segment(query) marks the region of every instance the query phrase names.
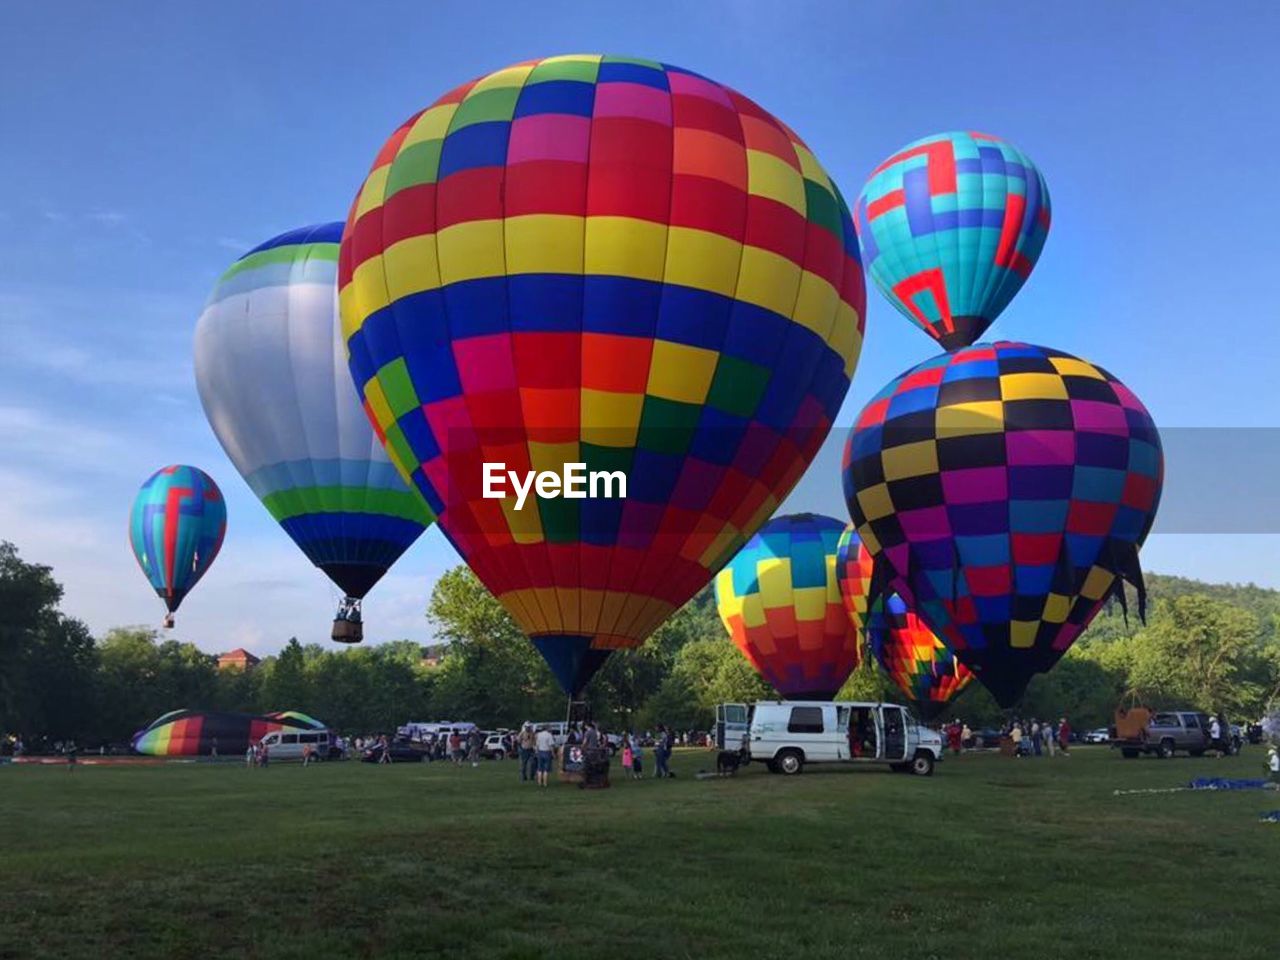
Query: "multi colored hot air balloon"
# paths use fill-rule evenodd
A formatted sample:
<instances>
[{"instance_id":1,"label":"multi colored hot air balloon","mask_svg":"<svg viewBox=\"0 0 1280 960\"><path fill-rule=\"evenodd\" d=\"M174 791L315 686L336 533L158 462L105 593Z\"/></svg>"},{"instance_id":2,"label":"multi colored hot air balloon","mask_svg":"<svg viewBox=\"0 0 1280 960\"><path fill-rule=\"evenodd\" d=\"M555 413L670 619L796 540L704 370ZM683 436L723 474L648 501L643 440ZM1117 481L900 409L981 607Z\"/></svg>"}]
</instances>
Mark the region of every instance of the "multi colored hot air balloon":
<instances>
[{"instance_id":1,"label":"multi colored hot air balloon","mask_svg":"<svg viewBox=\"0 0 1280 960\"><path fill-rule=\"evenodd\" d=\"M981 344L930 359L891 381L861 412L845 449L844 485L851 516L875 563L869 601L895 591L955 652L1003 706L1012 706L1033 674L1051 668L1114 592L1122 603L1121 579L1137 587L1140 609L1145 599L1137 553L1153 523L1162 486L1163 456L1158 430L1138 397L1104 369L1060 351L1021 343Z\"/></svg>"},{"instance_id":2,"label":"multi colored hot air balloon","mask_svg":"<svg viewBox=\"0 0 1280 960\"><path fill-rule=\"evenodd\" d=\"M451 542L537 645L567 692L578 692L612 649L635 647L700 588L768 518L803 472L833 422L861 347L865 293L851 218L837 189L799 137L749 99L702 76L651 61L583 54L521 63L460 86L402 125L383 146L355 202L342 240L339 295L352 375L389 454L425 498ZM626 474L626 498L536 498L517 511L514 500L484 497L484 464L560 473L567 462Z\"/></svg>"},{"instance_id":3,"label":"multi colored hot air balloon","mask_svg":"<svg viewBox=\"0 0 1280 960\"><path fill-rule=\"evenodd\" d=\"M837 546L845 525L832 518L807 513L775 518L762 527L715 578L718 611L735 644L764 680L787 699L832 699L861 660L858 631L846 616L836 576Z\"/></svg>"},{"instance_id":4,"label":"multi colored hot air balloon","mask_svg":"<svg viewBox=\"0 0 1280 960\"><path fill-rule=\"evenodd\" d=\"M394 469L362 410L348 372L337 319L337 260L343 224L334 222L292 231L271 239L238 259L219 279L198 322L195 343L196 381L207 418L229 458L274 518L301 549L346 595L334 626L334 640L357 641L363 636L358 603L431 522L431 512Z\"/></svg>"},{"instance_id":5,"label":"multi colored hot air balloon","mask_svg":"<svg viewBox=\"0 0 1280 960\"><path fill-rule=\"evenodd\" d=\"M900 597L895 594L881 599L868 616L866 633L868 648L884 671L915 706L923 720L934 720L949 702L970 683L974 676L920 618L910 611Z\"/></svg>"},{"instance_id":6,"label":"multi colored hot air balloon","mask_svg":"<svg viewBox=\"0 0 1280 960\"><path fill-rule=\"evenodd\" d=\"M874 170L856 203L856 224L868 271L889 302L949 351L974 343L999 315L1028 278L1042 250L1050 224L1050 200L1043 176L1027 156L1007 141L983 133L955 132L926 137L900 149Z\"/></svg>"},{"instance_id":7,"label":"multi colored hot air balloon","mask_svg":"<svg viewBox=\"0 0 1280 960\"><path fill-rule=\"evenodd\" d=\"M212 753L216 744L217 752L224 756L235 756L244 753L250 744L259 742L266 734L279 730L296 730L302 732L325 729L325 725L305 714L293 711L256 715L183 709L164 714L132 737L131 745L136 753L154 756L206 756Z\"/></svg>"},{"instance_id":8,"label":"multi colored hot air balloon","mask_svg":"<svg viewBox=\"0 0 1280 960\"><path fill-rule=\"evenodd\" d=\"M173 464L156 471L141 487L133 503L130 522L130 543L140 566L158 595L164 600L168 612L164 622L166 627L173 627L173 615L187 594L205 573L219 552L226 529L226 507L221 493L215 482L199 468Z\"/></svg>"},{"instance_id":9,"label":"multi colored hot air balloon","mask_svg":"<svg viewBox=\"0 0 1280 960\"><path fill-rule=\"evenodd\" d=\"M860 633L865 631L868 611L867 599L870 589L872 569L872 558L858 537L853 524L848 524L841 533L837 543L835 572L838 586L847 616L854 627Z\"/></svg>"},{"instance_id":10,"label":"multi colored hot air balloon","mask_svg":"<svg viewBox=\"0 0 1280 960\"><path fill-rule=\"evenodd\" d=\"M916 705L925 720L933 719L942 707L972 680L973 674L958 661L948 647L894 595L877 599L874 609L867 609L873 569L873 559L850 524L842 534L837 546L836 574L847 615L857 630L864 632L870 650L881 667Z\"/></svg>"}]
</instances>

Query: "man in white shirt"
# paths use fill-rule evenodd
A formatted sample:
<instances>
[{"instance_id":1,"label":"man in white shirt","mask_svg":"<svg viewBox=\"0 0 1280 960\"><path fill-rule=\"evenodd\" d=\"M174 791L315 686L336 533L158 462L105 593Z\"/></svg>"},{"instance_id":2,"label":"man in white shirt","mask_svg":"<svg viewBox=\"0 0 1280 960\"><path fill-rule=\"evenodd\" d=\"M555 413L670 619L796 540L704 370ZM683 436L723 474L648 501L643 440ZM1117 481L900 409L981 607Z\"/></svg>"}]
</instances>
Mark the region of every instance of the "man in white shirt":
<instances>
[{"instance_id":1,"label":"man in white shirt","mask_svg":"<svg viewBox=\"0 0 1280 960\"><path fill-rule=\"evenodd\" d=\"M547 786L550 772L555 744L554 736L549 729L543 728L536 733L535 744L537 755L537 781L540 786Z\"/></svg>"}]
</instances>

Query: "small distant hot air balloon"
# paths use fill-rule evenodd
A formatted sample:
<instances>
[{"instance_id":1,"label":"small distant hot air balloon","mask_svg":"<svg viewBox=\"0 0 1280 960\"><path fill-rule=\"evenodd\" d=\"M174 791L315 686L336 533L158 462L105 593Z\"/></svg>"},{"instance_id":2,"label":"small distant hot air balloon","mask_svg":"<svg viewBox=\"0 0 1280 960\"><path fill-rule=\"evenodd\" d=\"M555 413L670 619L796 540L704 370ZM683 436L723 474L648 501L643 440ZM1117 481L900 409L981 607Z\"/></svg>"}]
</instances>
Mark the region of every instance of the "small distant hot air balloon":
<instances>
[{"instance_id":1,"label":"small distant hot air balloon","mask_svg":"<svg viewBox=\"0 0 1280 960\"><path fill-rule=\"evenodd\" d=\"M1141 610L1146 598L1137 554L1154 521L1164 473L1159 431L1139 399L1106 370L1063 352L1021 343L980 344L932 358L891 381L861 412L845 446L844 491L859 537L875 560L868 601L897 592L1005 707L1014 704L1033 674L1050 669L1113 594L1123 603L1122 579L1136 586Z\"/></svg>"},{"instance_id":2,"label":"small distant hot air balloon","mask_svg":"<svg viewBox=\"0 0 1280 960\"><path fill-rule=\"evenodd\" d=\"M923 138L897 151L873 171L855 205L856 224L867 270L887 299L910 320L950 351L974 343L999 315L1028 278L1042 250L1050 224L1050 202L1045 180L1030 159L1013 145L989 134L955 131Z\"/></svg>"},{"instance_id":3,"label":"small distant hot air balloon","mask_svg":"<svg viewBox=\"0 0 1280 960\"><path fill-rule=\"evenodd\" d=\"M168 612L164 620L165 627L173 627L175 613L184 598L205 573L219 552L226 529L226 507L221 493L215 482L201 470L192 466L174 465L157 470L141 487L133 503L130 522L130 543L140 566L158 595L164 600Z\"/></svg>"},{"instance_id":4,"label":"small distant hot air balloon","mask_svg":"<svg viewBox=\"0 0 1280 960\"><path fill-rule=\"evenodd\" d=\"M715 578L718 611L735 644L764 680L788 699L832 699L861 660L858 631L845 612L836 575L837 547L845 525L832 518L807 513L776 518L765 525Z\"/></svg>"},{"instance_id":5,"label":"small distant hot air balloon","mask_svg":"<svg viewBox=\"0 0 1280 960\"><path fill-rule=\"evenodd\" d=\"M383 146L356 199L342 241L339 296L352 376L387 451L428 503L449 540L537 646L567 692L577 694L613 649L635 647L704 585L773 512L804 471L832 425L860 351L865 293L851 217L835 186L804 143L781 122L735 91L684 69L633 58L575 54L517 64L458 87L403 124ZM527 476L530 471L563 473L567 464L626 475L626 496L533 497L525 504L485 497L485 463Z\"/></svg>"},{"instance_id":6,"label":"small distant hot air balloon","mask_svg":"<svg viewBox=\"0 0 1280 960\"><path fill-rule=\"evenodd\" d=\"M337 259L343 224L336 222L298 229L273 238L241 257L220 277L196 326L195 373L201 400L212 429L238 471L288 535L345 594L333 626L333 639L357 643L363 636L360 601L432 521L431 513L394 468L365 416L348 373L337 318Z\"/></svg>"},{"instance_id":7,"label":"small distant hot air balloon","mask_svg":"<svg viewBox=\"0 0 1280 960\"><path fill-rule=\"evenodd\" d=\"M884 671L915 706L919 714L926 722L935 719L950 701L973 680L973 675L955 656L948 646L894 594L880 600L868 616L866 635L868 648Z\"/></svg>"}]
</instances>

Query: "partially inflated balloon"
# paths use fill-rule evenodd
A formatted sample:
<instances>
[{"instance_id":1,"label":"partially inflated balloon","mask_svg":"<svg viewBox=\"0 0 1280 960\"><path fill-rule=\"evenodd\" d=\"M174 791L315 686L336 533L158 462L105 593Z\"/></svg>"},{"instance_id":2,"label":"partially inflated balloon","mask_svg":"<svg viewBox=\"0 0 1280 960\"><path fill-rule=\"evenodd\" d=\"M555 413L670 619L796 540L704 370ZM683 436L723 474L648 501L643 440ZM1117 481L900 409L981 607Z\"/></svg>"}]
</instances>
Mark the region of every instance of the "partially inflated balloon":
<instances>
[{"instance_id":1,"label":"partially inflated balloon","mask_svg":"<svg viewBox=\"0 0 1280 960\"><path fill-rule=\"evenodd\" d=\"M930 359L890 382L860 414L845 449L844 485L851 516L875 563L869 601L895 591L955 652L1003 706L1013 705L1033 674L1051 668L1125 579L1137 586L1140 605L1145 600L1137 552L1153 524L1163 479L1163 456L1157 428L1139 399L1107 371L1063 352L1020 343L981 344Z\"/></svg>"},{"instance_id":2,"label":"partially inflated balloon","mask_svg":"<svg viewBox=\"0 0 1280 960\"><path fill-rule=\"evenodd\" d=\"M325 729L324 724L304 714L293 711L266 714L262 716L234 713L211 712L183 709L164 714L133 736L131 746L137 753L154 756L194 756L209 755L215 751L223 756L235 756L244 753L251 744L256 744L268 733L280 730L302 733Z\"/></svg>"},{"instance_id":3,"label":"partially inflated balloon","mask_svg":"<svg viewBox=\"0 0 1280 960\"><path fill-rule=\"evenodd\" d=\"M175 465L160 469L142 485L133 504L130 521L130 544L141 568L169 611L165 626L172 626L172 616L186 595L207 571L220 549L226 529L226 510L222 495L214 480L196 467Z\"/></svg>"},{"instance_id":4,"label":"partially inflated balloon","mask_svg":"<svg viewBox=\"0 0 1280 960\"><path fill-rule=\"evenodd\" d=\"M363 597L432 521L431 513L391 464L363 412L349 375L337 322L336 278L341 222L298 229L270 240L238 259L219 279L199 320L195 344L195 376L207 418L227 454L256 495L307 557L354 601ZM341 638L359 639L347 630Z\"/></svg>"},{"instance_id":5,"label":"partially inflated balloon","mask_svg":"<svg viewBox=\"0 0 1280 960\"><path fill-rule=\"evenodd\" d=\"M836 576L837 545L845 526L838 520L809 513L771 519L715 578L718 611L735 644L762 677L783 696L792 699L832 699L859 663L858 632L845 613Z\"/></svg>"},{"instance_id":6,"label":"partially inflated balloon","mask_svg":"<svg viewBox=\"0 0 1280 960\"><path fill-rule=\"evenodd\" d=\"M1043 248L1050 224L1050 199L1044 179L1030 159L1010 143L983 133L955 132L923 138L896 152L873 172L856 203L856 224L868 271L887 299L904 315L949 350L974 343L1004 309L1029 276Z\"/></svg>"},{"instance_id":7,"label":"partially inflated balloon","mask_svg":"<svg viewBox=\"0 0 1280 960\"><path fill-rule=\"evenodd\" d=\"M775 510L814 455L839 408L860 350L865 295L852 222L838 191L808 149L788 128L742 95L694 73L650 61L598 56L566 56L519 64L464 84L406 122L384 145L353 206L341 247L341 306L352 375L389 453L437 514L443 532L542 652L566 690L577 692L613 649L636 646L701 587ZM519 510L513 498L485 498L485 462L523 476L530 470L562 472L566 463L626 475L626 497L532 498Z\"/></svg>"},{"instance_id":8,"label":"partially inflated balloon","mask_svg":"<svg viewBox=\"0 0 1280 960\"><path fill-rule=\"evenodd\" d=\"M973 679L973 675L920 618L906 608L906 604L895 594L880 600L869 615L866 634L868 647L884 671L913 703L924 720L932 720Z\"/></svg>"}]
</instances>

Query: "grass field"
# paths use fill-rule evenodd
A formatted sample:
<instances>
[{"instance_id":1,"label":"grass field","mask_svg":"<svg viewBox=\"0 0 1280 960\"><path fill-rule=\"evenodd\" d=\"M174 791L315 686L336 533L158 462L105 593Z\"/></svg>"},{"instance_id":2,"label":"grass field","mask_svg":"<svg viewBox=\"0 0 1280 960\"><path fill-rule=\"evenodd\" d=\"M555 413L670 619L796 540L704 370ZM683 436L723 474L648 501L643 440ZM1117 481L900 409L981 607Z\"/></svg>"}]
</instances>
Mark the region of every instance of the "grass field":
<instances>
[{"instance_id":1,"label":"grass field","mask_svg":"<svg viewBox=\"0 0 1280 960\"><path fill-rule=\"evenodd\" d=\"M380 768L352 762L254 771L230 763L123 768L0 766L0 957L505 957L968 958L1273 958L1280 939L1280 827L1258 823L1259 813L1280 807L1280 793L1113 795L1115 788L1168 787L1198 775L1259 776L1259 747L1236 760L1122 760L1104 748L1079 748L1069 759L1016 760L971 754L943 764L930 780L871 769L812 768L797 778L773 777L754 765L733 779L699 781L691 775L713 759L701 751L676 756L674 781L618 782L608 792L521 785L514 762L488 762L478 769L411 764Z\"/></svg>"}]
</instances>

